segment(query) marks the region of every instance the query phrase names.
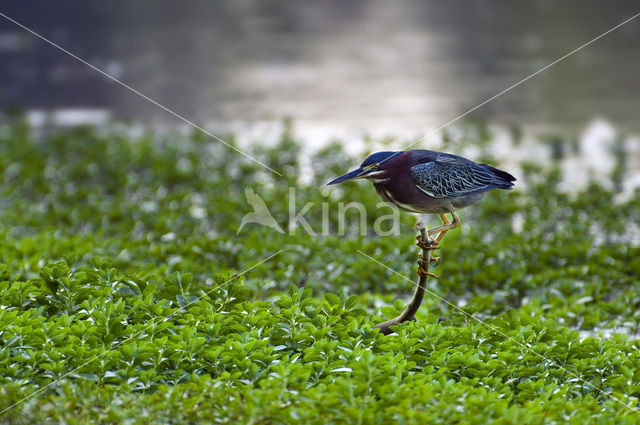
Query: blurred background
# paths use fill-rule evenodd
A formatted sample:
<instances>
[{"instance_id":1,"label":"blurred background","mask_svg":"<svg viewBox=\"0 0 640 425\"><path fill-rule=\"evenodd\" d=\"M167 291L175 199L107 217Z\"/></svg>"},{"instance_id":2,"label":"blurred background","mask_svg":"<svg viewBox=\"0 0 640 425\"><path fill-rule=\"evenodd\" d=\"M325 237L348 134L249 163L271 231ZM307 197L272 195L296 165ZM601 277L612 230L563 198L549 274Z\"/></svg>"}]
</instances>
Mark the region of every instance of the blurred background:
<instances>
[{"instance_id":1,"label":"blurred background","mask_svg":"<svg viewBox=\"0 0 640 425\"><path fill-rule=\"evenodd\" d=\"M295 136L310 148L338 138L356 150L364 138L382 138L399 149L419 137L430 135L414 147L437 148L442 134L431 135L435 129L637 13L640 5L631 0L613 2L532 0L517 3L504 0L446 1L287 1L281 0L218 2L199 1L65 2L1 2L0 11L190 120L199 123L219 136L233 133L245 143L261 143L280 136L284 117L292 118ZM569 185L580 184L589 168L608 175L624 156L629 190L640 185L639 99L640 77L640 17L480 108L448 129L452 131L471 119L489 123L497 159L516 164L523 159L546 158L564 159ZM70 126L83 123L99 125L116 119L159 128L184 125L178 119L0 16L0 108L22 108L34 125Z\"/></svg>"}]
</instances>

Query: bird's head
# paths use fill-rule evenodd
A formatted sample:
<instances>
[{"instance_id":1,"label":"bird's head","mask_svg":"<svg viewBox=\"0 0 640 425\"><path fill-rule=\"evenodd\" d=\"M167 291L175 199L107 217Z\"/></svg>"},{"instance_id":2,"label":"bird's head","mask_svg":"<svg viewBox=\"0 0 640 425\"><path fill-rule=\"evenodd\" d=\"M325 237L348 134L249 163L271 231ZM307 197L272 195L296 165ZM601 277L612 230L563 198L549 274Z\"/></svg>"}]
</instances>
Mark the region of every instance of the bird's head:
<instances>
[{"instance_id":1,"label":"bird's head","mask_svg":"<svg viewBox=\"0 0 640 425\"><path fill-rule=\"evenodd\" d=\"M364 178L376 181L385 180L390 164L386 161L397 156L398 152L386 151L375 153L366 158L358 169L351 171L346 174L335 179L327 184L330 185L340 183L347 180L358 178Z\"/></svg>"}]
</instances>

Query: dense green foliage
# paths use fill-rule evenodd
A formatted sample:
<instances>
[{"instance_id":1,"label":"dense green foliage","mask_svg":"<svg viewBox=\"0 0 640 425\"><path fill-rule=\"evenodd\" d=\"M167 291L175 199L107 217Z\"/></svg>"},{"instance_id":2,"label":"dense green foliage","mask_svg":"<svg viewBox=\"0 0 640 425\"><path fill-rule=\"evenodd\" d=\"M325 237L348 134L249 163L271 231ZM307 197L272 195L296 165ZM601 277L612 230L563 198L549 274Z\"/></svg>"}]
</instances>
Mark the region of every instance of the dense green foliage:
<instances>
[{"instance_id":1,"label":"dense green foliage","mask_svg":"<svg viewBox=\"0 0 640 425\"><path fill-rule=\"evenodd\" d=\"M299 164L299 146L287 133L276 147L254 148L254 156L285 175L280 177L200 134L133 137L115 129L105 132L84 129L41 137L19 122L0 126L0 410L21 402L0 415L0 423L303 423L577 423L639 423L640 415L620 403L637 407L640 394L640 342L625 335L597 335L605 327L636 335L640 317L640 249L626 229L640 225L640 198L617 203L613 193L594 183L584 192L568 195L557 190L561 175L525 163L516 191L492 193L480 204L461 213L464 226L447 234L441 248L442 264L435 270L442 278L431 282L433 292L465 310L457 309L428 294L416 322L399 325L394 335L382 336L371 326L398 313L412 290L411 283L361 255L359 249L413 280L415 272L414 217L403 213L400 235L383 237L357 232L358 213L349 214L348 233L338 236L337 202L361 201L366 206L368 229L380 214L387 214L369 184L356 182L329 190L321 185L359 162L333 145L315 154L307 166ZM330 235L311 236L299 228L293 236L251 223L236 235L242 216L251 211L243 193L249 185L263 198L283 228L287 230L289 186L296 186L298 212L306 202L316 202L305 217L319 233L323 201L328 204Z\"/></svg>"}]
</instances>

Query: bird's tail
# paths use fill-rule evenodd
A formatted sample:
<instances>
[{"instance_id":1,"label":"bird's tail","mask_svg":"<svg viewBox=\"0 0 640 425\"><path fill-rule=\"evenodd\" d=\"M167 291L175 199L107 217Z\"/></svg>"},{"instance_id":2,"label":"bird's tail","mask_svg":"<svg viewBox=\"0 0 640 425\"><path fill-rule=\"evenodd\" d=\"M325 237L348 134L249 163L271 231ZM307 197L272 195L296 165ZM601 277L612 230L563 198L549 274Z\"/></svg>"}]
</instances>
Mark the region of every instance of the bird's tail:
<instances>
[{"instance_id":1,"label":"bird's tail","mask_svg":"<svg viewBox=\"0 0 640 425\"><path fill-rule=\"evenodd\" d=\"M514 182L517 179L509 173L499 169L487 164L482 164L485 168L492 173L495 178L493 183L497 188L506 189L510 189L514 186Z\"/></svg>"}]
</instances>

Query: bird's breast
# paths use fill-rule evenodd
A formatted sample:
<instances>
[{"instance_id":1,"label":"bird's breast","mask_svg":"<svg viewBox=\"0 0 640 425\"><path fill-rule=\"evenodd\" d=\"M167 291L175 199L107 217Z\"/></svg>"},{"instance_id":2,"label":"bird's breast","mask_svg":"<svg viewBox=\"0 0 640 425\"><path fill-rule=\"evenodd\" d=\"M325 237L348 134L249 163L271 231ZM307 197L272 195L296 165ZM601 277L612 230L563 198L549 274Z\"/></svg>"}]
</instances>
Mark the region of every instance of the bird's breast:
<instances>
[{"instance_id":1,"label":"bird's breast","mask_svg":"<svg viewBox=\"0 0 640 425\"><path fill-rule=\"evenodd\" d=\"M429 196L415 187L414 181L400 182L397 181L393 182L389 182L378 183L374 184L376 190L382 199L401 210L414 213L437 213L449 211L448 204L448 200L435 198Z\"/></svg>"}]
</instances>

